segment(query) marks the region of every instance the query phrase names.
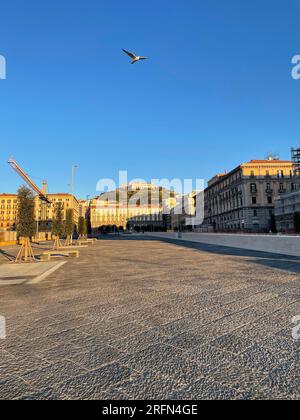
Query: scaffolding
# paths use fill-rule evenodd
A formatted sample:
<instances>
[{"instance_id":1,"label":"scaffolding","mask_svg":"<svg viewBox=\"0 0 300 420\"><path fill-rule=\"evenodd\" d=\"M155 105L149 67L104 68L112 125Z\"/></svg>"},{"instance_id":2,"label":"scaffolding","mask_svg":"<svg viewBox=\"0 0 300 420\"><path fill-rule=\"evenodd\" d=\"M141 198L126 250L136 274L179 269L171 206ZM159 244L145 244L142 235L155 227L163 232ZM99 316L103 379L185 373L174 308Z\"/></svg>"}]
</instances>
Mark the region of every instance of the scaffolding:
<instances>
[{"instance_id":1,"label":"scaffolding","mask_svg":"<svg viewBox=\"0 0 300 420\"><path fill-rule=\"evenodd\" d=\"M300 176L300 147L298 148L292 148L291 150L291 154L293 165L294 175L299 176Z\"/></svg>"}]
</instances>

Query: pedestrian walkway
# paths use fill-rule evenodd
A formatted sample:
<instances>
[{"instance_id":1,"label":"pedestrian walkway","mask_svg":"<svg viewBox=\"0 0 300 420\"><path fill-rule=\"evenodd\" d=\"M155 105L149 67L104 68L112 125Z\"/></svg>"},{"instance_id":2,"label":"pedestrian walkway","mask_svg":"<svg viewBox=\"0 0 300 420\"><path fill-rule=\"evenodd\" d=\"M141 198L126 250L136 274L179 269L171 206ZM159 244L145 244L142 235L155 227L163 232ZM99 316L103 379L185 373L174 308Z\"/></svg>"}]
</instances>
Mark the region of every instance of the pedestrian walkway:
<instances>
[{"instance_id":1,"label":"pedestrian walkway","mask_svg":"<svg viewBox=\"0 0 300 420\"><path fill-rule=\"evenodd\" d=\"M300 277L298 269L299 261L270 254L175 241L174 243L133 236L114 238L110 236L91 247L81 250L79 259L71 260L38 284L25 283L19 286L2 287L0 293L0 315L6 319L6 340L0 340L0 398L33 399L263 399L300 399L299 383L300 371L299 358L300 342L292 337L293 317L300 314Z\"/></svg>"}]
</instances>

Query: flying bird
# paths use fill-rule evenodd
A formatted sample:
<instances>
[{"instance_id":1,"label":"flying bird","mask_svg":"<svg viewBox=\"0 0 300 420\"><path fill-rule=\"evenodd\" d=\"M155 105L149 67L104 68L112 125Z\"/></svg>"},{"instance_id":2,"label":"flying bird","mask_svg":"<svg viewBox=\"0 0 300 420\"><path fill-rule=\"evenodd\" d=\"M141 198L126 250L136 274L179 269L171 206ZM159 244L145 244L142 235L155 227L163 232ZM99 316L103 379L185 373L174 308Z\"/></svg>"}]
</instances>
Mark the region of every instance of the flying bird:
<instances>
[{"instance_id":1,"label":"flying bird","mask_svg":"<svg viewBox=\"0 0 300 420\"><path fill-rule=\"evenodd\" d=\"M138 56L137 56L134 54L124 49L122 50L133 60L131 64L134 64L141 60L145 60L149 58L148 57Z\"/></svg>"}]
</instances>

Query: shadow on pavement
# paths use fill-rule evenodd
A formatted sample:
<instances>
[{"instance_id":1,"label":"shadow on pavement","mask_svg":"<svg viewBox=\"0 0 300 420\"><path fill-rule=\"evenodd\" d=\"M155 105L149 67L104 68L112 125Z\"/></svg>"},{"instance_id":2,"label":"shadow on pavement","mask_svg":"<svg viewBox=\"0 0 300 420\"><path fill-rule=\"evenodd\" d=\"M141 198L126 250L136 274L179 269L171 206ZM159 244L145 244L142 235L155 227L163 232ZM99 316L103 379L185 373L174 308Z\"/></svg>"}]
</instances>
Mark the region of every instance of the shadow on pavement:
<instances>
[{"instance_id":1,"label":"shadow on pavement","mask_svg":"<svg viewBox=\"0 0 300 420\"><path fill-rule=\"evenodd\" d=\"M13 261L15 260L15 256L4 251L5 250L0 249L0 255L1 255L6 259L9 261Z\"/></svg>"},{"instance_id":2,"label":"shadow on pavement","mask_svg":"<svg viewBox=\"0 0 300 420\"><path fill-rule=\"evenodd\" d=\"M137 241L137 240L146 241L159 241L187 248L215 254L217 255L237 257L242 257L251 258L246 261L262 265L274 269L279 269L295 273L300 275L300 258L298 257L272 253L235 248L224 246L213 245L204 243L199 243L167 238L129 235L103 235L100 240L121 240L128 241L132 240Z\"/></svg>"}]
</instances>

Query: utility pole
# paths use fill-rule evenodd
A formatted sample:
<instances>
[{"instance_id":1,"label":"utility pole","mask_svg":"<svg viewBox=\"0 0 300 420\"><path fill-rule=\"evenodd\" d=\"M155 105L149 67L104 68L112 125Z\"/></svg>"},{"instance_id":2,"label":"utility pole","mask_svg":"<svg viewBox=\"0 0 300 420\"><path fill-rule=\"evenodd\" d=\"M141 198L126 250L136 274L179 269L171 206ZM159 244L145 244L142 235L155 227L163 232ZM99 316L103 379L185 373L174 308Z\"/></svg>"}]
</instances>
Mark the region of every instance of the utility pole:
<instances>
[{"instance_id":1,"label":"utility pole","mask_svg":"<svg viewBox=\"0 0 300 420\"><path fill-rule=\"evenodd\" d=\"M70 183L71 194L74 195L74 180L77 167L77 165L72 165L71 176L71 185Z\"/></svg>"}]
</instances>

